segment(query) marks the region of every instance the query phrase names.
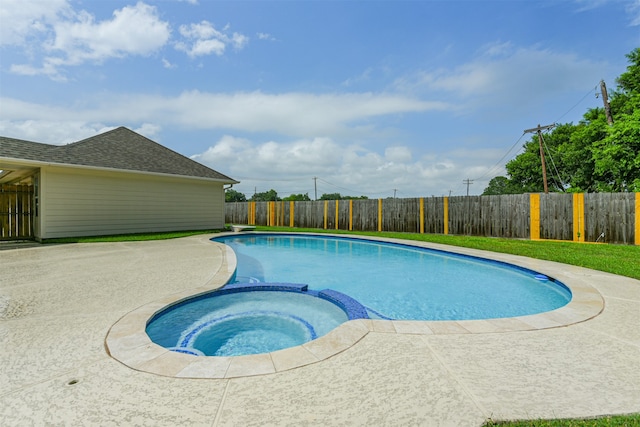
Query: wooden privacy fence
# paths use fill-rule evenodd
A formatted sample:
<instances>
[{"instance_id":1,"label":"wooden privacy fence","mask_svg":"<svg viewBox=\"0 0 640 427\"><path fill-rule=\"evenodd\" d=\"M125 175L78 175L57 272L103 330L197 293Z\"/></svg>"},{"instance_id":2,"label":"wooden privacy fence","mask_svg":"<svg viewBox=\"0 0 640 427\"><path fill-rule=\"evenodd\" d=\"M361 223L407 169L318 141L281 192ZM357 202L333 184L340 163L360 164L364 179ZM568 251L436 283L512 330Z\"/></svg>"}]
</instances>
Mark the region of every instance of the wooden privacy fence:
<instances>
[{"instance_id":1,"label":"wooden privacy fence","mask_svg":"<svg viewBox=\"0 0 640 427\"><path fill-rule=\"evenodd\" d=\"M581 242L601 242L640 245L640 193L599 193L577 194L554 193L550 194L521 194L515 195L436 197L425 198L322 201L238 202L225 204L225 219L227 223L238 224L363 231L379 231L450 234L511 238L563 240Z\"/></svg>"},{"instance_id":2,"label":"wooden privacy fence","mask_svg":"<svg viewBox=\"0 0 640 427\"><path fill-rule=\"evenodd\" d=\"M25 239L33 238L33 208L34 204L33 193L33 187L29 185L0 185L0 240Z\"/></svg>"}]
</instances>

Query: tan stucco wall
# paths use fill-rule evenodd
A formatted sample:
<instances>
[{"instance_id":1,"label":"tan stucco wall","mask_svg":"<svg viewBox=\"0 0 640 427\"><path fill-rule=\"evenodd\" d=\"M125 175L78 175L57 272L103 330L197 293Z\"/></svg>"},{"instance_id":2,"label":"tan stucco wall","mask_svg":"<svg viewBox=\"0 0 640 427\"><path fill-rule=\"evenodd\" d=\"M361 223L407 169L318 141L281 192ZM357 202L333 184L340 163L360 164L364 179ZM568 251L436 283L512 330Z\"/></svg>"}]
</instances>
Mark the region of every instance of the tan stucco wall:
<instances>
[{"instance_id":1,"label":"tan stucco wall","mask_svg":"<svg viewBox=\"0 0 640 427\"><path fill-rule=\"evenodd\" d=\"M40 233L36 237L42 239L65 237L185 230L218 229L224 227L224 192L222 183L181 177L161 176L114 171L90 170L52 166L41 167L40 188Z\"/></svg>"}]
</instances>

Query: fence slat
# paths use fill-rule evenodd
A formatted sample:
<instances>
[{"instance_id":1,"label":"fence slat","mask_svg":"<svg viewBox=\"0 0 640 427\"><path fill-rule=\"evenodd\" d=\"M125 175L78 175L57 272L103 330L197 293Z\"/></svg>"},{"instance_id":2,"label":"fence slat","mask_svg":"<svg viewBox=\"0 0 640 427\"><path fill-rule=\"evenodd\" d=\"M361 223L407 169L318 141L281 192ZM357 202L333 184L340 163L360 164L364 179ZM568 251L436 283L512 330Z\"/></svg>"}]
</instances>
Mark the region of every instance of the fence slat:
<instances>
[{"instance_id":1,"label":"fence slat","mask_svg":"<svg viewBox=\"0 0 640 427\"><path fill-rule=\"evenodd\" d=\"M540 239L574 240L575 203L573 194L553 193L534 195L540 204L531 205L531 194L484 196L428 197L424 198L382 199L382 231L419 233L422 228L425 233L481 236L511 238L531 238L531 208L539 215ZM276 202L277 224L305 228L324 228L333 229L361 231L378 231L379 207L377 199L356 199L327 202L325 215L325 201L298 201L291 203ZM636 236L637 222L640 218L636 218L636 193L592 193L584 195L584 238L580 241L632 244L639 240ZM248 220L249 202L226 203L225 210L225 222L246 224ZM267 202L250 202L256 205L255 225L267 225L268 216ZM293 221L289 218L293 209ZM421 225L421 202L423 221Z\"/></svg>"},{"instance_id":2,"label":"fence slat","mask_svg":"<svg viewBox=\"0 0 640 427\"><path fill-rule=\"evenodd\" d=\"M0 185L0 240L23 239L28 239L33 238L34 216L33 187L29 185Z\"/></svg>"}]
</instances>

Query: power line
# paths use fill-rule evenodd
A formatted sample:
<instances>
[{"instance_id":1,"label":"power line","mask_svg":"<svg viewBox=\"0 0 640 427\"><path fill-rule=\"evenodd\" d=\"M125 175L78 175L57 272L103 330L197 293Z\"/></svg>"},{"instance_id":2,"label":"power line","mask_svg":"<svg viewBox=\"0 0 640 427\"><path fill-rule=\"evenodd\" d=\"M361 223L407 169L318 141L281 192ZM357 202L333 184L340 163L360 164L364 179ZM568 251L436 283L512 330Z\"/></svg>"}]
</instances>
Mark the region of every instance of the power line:
<instances>
[{"instance_id":1,"label":"power line","mask_svg":"<svg viewBox=\"0 0 640 427\"><path fill-rule=\"evenodd\" d=\"M560 188L564 191L564 183L558 171L553 158L551 154L551 150L547 147L546 142L544 138L542 138L542 141L544 145L545 149L546 149L556 174L558 178L560 184Z\"/></svg>"},{"instance_id":2,"label":"power line","mask_svg":"<svg viewBox=\"0 0 640 427\"><path fill-rule=\"evenodd\" d=\"M557 119L556 118L555 123L559 123L561 119L569 113L574 109L588 96L595 90L597 91L598 85L595 85L593 88L589 89L589 91L574 105L567 111ZM596 95L597 97L597 92Z\"/></svg>"},{"instance_id":3,"label":"power line","mask_svg":"<svg viewBox=\"0 0 640 427\"><path fill-rule=\"evenodd\" d=\"M535 128L528 129L523 132L526 133L531 133L536 132L538 136L540 154L542 166L543 180L544 192L548 194L548 188L546 167L544 151L543 145L542 130L548 130L556 126L555 124L549 124L551 125L541 126L539 125Z\"/></svg>"},{"instance_id":4,"label":"power line","mask_svg":"<svg viewBox=\"0 0 640 427\"><path fill-rule=\"evenodd\" d=\"M502 161L508 156L515 147L521 140L524 137L525 133L523 133L518 139L500 159L489 169L481 176L477 178L474 179L476 180L480 180L491 173L497 166L501 165Z\"/></svg>"}]
</instances>

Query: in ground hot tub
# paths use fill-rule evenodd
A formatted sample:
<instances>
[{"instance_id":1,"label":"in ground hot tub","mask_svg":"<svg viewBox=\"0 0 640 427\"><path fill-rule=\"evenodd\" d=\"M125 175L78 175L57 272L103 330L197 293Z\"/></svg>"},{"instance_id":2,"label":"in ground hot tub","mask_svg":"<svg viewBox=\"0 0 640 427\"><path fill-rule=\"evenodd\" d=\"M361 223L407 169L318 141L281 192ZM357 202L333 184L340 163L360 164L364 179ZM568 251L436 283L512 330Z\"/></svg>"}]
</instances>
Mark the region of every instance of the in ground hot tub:
<instances>
[{"instance_id":1,"label":"in ground hot tub","mask_svg":"<svg viewBox=\"0 0 640 427\"><path fill-rule=\"evenodd\" d=\"M246 284L230 284L219 290L182 301L163 310L153 316L147 324L146 331L152 341L175 352L201 356L234 356L266 353L303 344L326 334L348 320L368 317L366 309L356 301L345 295L331 290L311 291L303 284L289 284L250 283Z\"/></svg>"}]
</instances>

